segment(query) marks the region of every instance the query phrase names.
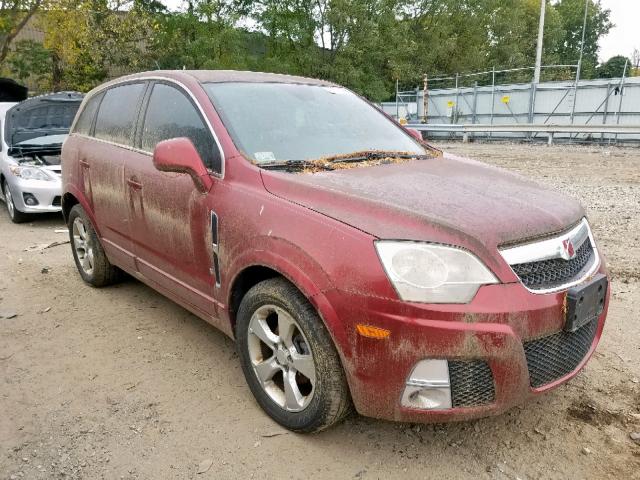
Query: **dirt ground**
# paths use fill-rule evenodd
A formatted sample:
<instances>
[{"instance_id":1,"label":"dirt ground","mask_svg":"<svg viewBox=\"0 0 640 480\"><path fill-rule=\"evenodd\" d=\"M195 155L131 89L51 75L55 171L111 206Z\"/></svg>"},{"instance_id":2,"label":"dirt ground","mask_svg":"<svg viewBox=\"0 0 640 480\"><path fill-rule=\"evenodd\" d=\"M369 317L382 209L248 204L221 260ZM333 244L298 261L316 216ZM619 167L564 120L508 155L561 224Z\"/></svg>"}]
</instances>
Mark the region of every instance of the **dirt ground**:
<instances>
[{"instance_id":1,"label":"dirt ground","mask_svg":"<svg viewBox=\"0 0 640 480\"><path fill-rule=\"evenodd\" d=\"M640 446L629 437L640 428L640 149L452 143L441 147L519 172L577 197L585 204L614 276L611 309L603 339L593 359L577 378L554 392L503 415L466 423L439 425L396 424L352 416L339 426L317 435L297 435L283 431L260 410L246 387L232 341L209 325L135 280L98 291L83 284L73 264L68 244L38 250L43 245L66 240L60 216L45 216L25 225L12 225L4 212L0 212L0 396L0 479L100 478L111 479L254 478L403 479L424 478L551 479L640 478Z\"/></svg>"}]
</instances>

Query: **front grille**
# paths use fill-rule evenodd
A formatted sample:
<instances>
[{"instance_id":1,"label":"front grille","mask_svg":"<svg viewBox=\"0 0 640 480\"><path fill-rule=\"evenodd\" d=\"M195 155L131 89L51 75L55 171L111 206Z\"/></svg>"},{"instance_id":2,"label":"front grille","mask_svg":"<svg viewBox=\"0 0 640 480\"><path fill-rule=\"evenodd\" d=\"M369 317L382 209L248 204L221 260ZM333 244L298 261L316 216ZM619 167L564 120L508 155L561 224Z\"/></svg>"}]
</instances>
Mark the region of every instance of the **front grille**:
<instances>
[{"instance_id":1,"label":"front grille","mask_svg":"<svg viewBox=\"0 0 640 480\"><path fill-rule=\"evenodd\" d=\"M61 206L61 196L55 196L52 202L52 206L57 206L55 207Z\"/></svg>"},{"instance_id":2,"label":"front grille","mask_svg":"<svg viewBox=\"0 0 640 480\"><path fill-rule=\"evenodd\" d=\"M574 332L562 332L545 337L523 343L529 372L531 386L535 388L545 385L561 378L573 372L584 358L593 343L599 320L595 319Z\"/></svg>"},{"instance_id":3,"label":"front grille","mask_svg":"<svg viewBox=\"0 0 640 480\"><path fill-rule=\"evenodd\" d=\"M588 237L577 250L574 258L570 260L565 260L561 258L557 258L546 260L512 265L512 268L526 287L532 290L543 290L556 288L571 282L579 277L583 271L594 259L594 250Z\"/></svg>"},{"instance_id":4,"label":"front grille","mask_svg":"<svg viewBox=\"0 0 640 480\"><path fill-rule=\"evenodd\" d=\"M495 400L495 392L493 376L490 368L486 362L478 360L470 361L449 361L449 371L451 390L453 408L478 406L493 403Z\"/></svg>"}]
</instances>

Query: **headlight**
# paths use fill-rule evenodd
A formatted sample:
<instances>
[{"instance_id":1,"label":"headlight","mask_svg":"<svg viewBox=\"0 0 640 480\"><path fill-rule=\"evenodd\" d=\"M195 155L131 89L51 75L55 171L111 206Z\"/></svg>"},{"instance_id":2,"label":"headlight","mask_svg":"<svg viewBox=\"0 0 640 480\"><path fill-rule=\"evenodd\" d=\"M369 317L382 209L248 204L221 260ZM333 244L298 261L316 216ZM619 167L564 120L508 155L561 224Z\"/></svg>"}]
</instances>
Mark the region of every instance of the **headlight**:
<instances>
[{"instance_id":1,"label":"headlight","mask_svg":"<svg viewBox=\"0 0 640 480\"><path fill-rule=\"evenodd\" d=\"M448 246L406 241L377 241L375 245L385 270L401 299L410 302L435 303L466 303L471 302L481 285L498 283L497 279L477 257L462 249Z\"/></svg>"},{"instance_id":2,"label":"headlight","mask_svg":"<svg viewBox=\"0 0 640 480\"><path fill-rule=\"evenodd\" d=\"M10 171L15 175L26 180L34 180L51 181L54 179L41 169L36 167L16 166L11 166Z\"/></svg>"}]
</instances>

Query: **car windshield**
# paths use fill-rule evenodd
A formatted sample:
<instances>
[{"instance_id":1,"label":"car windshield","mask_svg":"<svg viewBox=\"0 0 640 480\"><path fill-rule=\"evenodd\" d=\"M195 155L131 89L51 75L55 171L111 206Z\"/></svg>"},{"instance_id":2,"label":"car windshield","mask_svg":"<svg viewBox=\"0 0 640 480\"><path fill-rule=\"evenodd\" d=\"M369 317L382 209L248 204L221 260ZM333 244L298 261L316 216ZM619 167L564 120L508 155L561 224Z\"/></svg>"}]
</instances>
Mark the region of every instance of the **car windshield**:
<instances>
[{"instance_id":1,"label":"car windshield","mask_svg":"<svg viewBox=\"0 0 640 480\"><path fill-rule=\"evenodd\" d=\"M407 134L375 108L348 90L340 87L278 83L208 83L204 87L236 145L242 152L256 163L261 164L286 161L309 160L374 151L397 152L413 155L426 155L425 150Z\"/></svg>"}]
</instances>

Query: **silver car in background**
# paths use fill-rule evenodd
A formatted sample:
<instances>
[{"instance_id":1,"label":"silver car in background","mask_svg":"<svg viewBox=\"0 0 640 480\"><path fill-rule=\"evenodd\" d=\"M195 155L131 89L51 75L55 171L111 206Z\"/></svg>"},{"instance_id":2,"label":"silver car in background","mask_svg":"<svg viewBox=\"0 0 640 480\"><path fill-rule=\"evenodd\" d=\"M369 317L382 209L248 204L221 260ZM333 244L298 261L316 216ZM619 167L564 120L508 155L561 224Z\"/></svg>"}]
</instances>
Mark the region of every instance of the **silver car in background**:
<instances>
[{"instance_id":1,"label":"silver car in background","mask_svg":"<svg viewBox=\"0 0 640 480\"><path fill-rule=\"evenodd\" d=\"M61 149L75 115L83 99L83 95L75 92L60 92L27 99L19 103L0 103L0 197L5 203L9 216L14 223L19 223L29 220L34 213L53 212L61 212L61 170L60 159Z\"/></svg>"}]
</instances>

